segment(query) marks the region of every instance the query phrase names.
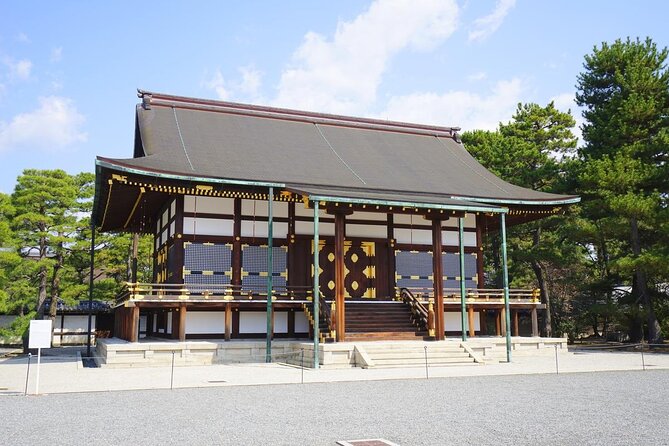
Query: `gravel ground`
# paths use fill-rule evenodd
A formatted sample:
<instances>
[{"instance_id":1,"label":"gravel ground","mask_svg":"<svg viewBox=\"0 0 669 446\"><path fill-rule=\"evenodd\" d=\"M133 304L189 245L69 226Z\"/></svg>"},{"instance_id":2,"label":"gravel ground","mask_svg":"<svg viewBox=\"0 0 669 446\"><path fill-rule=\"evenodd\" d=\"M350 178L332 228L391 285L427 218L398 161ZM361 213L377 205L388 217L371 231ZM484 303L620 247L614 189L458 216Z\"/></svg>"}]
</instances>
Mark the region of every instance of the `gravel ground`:
<instances>
[{"instance_id":1,"label":"gravel ground","mask_svg":"<svg viewBox=\"0 0 669 446\"><path fill-rule=\"evenodd\" d=\"M5 445L26 444L144 444L305 445L335 445L337 440L384 438L403 446L418 445L544 445L669 445L669 415L666 404L669 399L669 371L643 371L553 375L495 376L386 381L232 387L217 388L60 394L27 397L14 395L0 396L0 443Z\"/></svg>"}]
</instances>

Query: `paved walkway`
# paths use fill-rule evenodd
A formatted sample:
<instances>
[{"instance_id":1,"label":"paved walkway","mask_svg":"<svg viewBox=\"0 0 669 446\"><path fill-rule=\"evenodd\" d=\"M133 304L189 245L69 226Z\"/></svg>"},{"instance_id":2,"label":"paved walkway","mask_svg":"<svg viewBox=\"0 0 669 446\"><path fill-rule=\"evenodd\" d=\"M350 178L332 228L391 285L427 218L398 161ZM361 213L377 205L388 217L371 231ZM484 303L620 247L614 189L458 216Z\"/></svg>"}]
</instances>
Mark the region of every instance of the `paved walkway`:
<instances>
[{"instance_id":1,"label":"paved walkway","mask_svg":"<svg viewBox=\"0 0 669 446\"><path fill-rule=\"evenodd\" d=\"M344 381L359 381L425 379L427 372L428 378L503 375L536 374L556 374L556 360L554 356L527 357L518 356L509 364L468 365L448 366L416 367L366 369L353 368L332 370L314 370L279 364L246 364L174 367L162 366L127 368L84 368L76 355L77 349L49 349L41 359L39 393L61 393L152 389L233 386L275 384L320 383ZM631 352L582 351L559 354L557 368L560 374L566 373L643 370L641 353ZM27 357L0 358L0 394L24 393L27 370ZM669 354L645 353L646 370L669 369ZM36 359L32 358L27 392L34 393L36 377Z\"/></svg>"}]
</instances>

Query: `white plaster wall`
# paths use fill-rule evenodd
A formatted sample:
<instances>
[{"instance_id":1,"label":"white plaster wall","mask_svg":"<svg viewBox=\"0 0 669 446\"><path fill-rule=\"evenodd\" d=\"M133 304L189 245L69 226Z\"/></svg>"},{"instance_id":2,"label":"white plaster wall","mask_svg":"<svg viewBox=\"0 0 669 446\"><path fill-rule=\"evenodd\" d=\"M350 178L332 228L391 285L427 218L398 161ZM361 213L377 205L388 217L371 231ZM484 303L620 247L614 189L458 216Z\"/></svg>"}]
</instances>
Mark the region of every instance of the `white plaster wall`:
<instances>
[{"instance_id":1,"label":"white plaster wall","mask_svg":"<svg viewBox=\"0 0 669 446\"><path fill-rule=\"evenodd\" d=\"M187 195L184 198L184 212L221 214L234 214L234 200L231 198L225 198Z\"/></svg>"},{"instance_id":2,"label":"white plaster wall","mask_svg":"<svg viewBox=\"0 0 669 446\"><path fill-rule=\"evenodd\" d=\"M204 235L227 236L233 236L233 221L224 219L184 217L184 234L191 235L189 234Z\"/></svg>"},{"instance_id":3,"label":"white plaster wall","mask_svg":"<svg viewBox=\"0 0 669 446\"><path fill-rule=\"evenodd\" d=\"M407 229L397 228L394 231L395 238L398 243L421 245L432 245L432 234L430 230Z\"/></svg>"},{"instance_id":4,"label":"white plaster wall","mask_svg":"<svg viewBox=\"0 0 669 446\"><path fill-rule=\"evenodd\" d=\"M88 332L88 315L65 315L63 322L63 330L65 331ZM60 317L57 317L55 323L55 324L59 332L60 326ZM95 330L95 314L92 317L92 330Z\"/></svg>"},{"instance_id":5,"label":"white plaster wall","mask_svg":"<svg viewBox=\"0 0 669 446\"><path fill-rule=\"evenodd\" d=\"M186 334L219 334L225 332L225 311L190 311L186 313Z\"/></svg>"},{"instance_id":6,"label":"white plaster wall","mask_svg":"<svg viewBox=\"0 0 669 446\"><path fill-rule=\"evenodd\" d=\"M384 213L372 212L354 211L351 215L346 217L346 219L354 219L363 220L378 221L387 222L387 215Z\"/></svg>"},{"instance_id":7,"label":"white plaster wall","mask_svg":"<svg viewBox=\"0 0 669 446\"><path fill-rule=\"evenodd\" d=\"M446 246L459 246L459 233L456 231L442 231L442 244ZM464 232L463 235L464 246L469 247L476 247L476 233L470 232Z\"/></svg>"},{"instance_id":8,"label":"white plaster wall","mask_svg":"<svg viewBox=\"0 0 669 446\"><path fill-rule=\"evenodd\" d=\"M265 200L252 200L242 199L242 215L247 216L254 216L252 215L268 217L268 202ZM273 216L287 218L288 216L288 202L273 201ZM254 202L255 204L255 211L254 208ZM298 205L295 207L299 207L299 203Z\"/></svg>"},{"instance_id":9,"label":"white plaster wall","mask_svg":"<svg viewBox=\"0 0 669 446\"><path fill-rule=\"evenodd\" d=\"M301 235L313 235L313 222L296 221L295 228L296 234ZM324 223L320 222L319 225L319 235L328 236L334 236L334 223Z\"/></svg>"},{"instance_id":10,"label":"white plaster wall","mask_svg":"<svg viewBox=\"0 0 669 446\"><path fill-rule=\"evenodd\" d=\"M298 333L308 333L309 331L309 323L307 318L304 312L296 312L295 315L295 332Z\"/></svg>"},{"instance_id":11,"label":"white plaster wall","mask_svg":"<svg viewBox=\"0 0 669 446\"><path fill-rule=\"evenodd\" d=\"M266 238L268 235L268 223L265 221L241 221L241 237L253 237ZM273 236L276 238L286 238L288 231L288 223L282 222L274 222L273 227Z\"/></svg>"},{"instance_id":12,"label":"white plaster wall","mask_svg":"<svg viewBox=\"0 0 669 446\"><path fill-rule=\"evenodd\" d=\"M250 312L240 311L239 318L239 333L266 333L266 312Z\"/></svg>"},{"instance_id":13,"label":"white plaster wall","mask_svg":"<svg viewBox=\"0 0 669 446\"><path fill-rule=\"evenodd\" d=\"M380 238L385 239L387 236L387 226L366 225L350 224L346 224L346 236L349 237L374 238Z\"/></svg>"},{"instance_id":14,"label":"white plaster wall","mask_svg":"<svg viewBox=\"0 0 669 446\"><path fill-rule=\"evenodd\" d=\"M288 312L283 311L281 312L274 312L274 333L288 333Z\"/></svg>"},{"instance_id":15,"label":"white plaster wall","mask_svg":"<svg viewBox=\"0 0 669 446\"><path fill-rule=\"evenodd\" d=\"M461 316L461 312L444 312L445 331L462 331ZM480 323L479 312L474 312L474 327L475 331L480 331ZM467 313L464 317L468 318Z\"/></svg>"}]
</instances>

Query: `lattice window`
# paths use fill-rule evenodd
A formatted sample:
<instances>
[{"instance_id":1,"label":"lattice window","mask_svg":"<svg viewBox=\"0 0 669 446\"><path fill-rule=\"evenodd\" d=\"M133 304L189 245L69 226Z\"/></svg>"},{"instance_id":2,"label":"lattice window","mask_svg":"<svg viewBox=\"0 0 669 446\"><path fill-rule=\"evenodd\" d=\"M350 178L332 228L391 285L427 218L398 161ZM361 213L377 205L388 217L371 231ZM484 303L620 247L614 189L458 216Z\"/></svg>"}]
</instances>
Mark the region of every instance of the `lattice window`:
<instances>
[{"instance_id":1,"label":"lattice window","mask_svg":"<svg viewBox=\"0 0 669 446\"><path fill-rule=\"evenodd\" d=\"M395 259L396 265L396 282L398 287L403 287L412 288L416 287L421 288L433 288L433 277L432 252L404 251L396 251L396 255Z\"/></svg>"},{"instance_id":2,"label":"lattice window","mask_svg":"<svg viewBox=\"0 0 669 446\"><path fill-rule=\"evenodd\" d=\"M443 286L445 288L460 288L460 266L459 253L442 253L442 267L444 279ZM478 286L477 281L477 259L476 254L471 253L464 256L465 264L465 286L468 288L475 288Z\"/></svg>"},{"instance_id":3,"label":"lattice window","mask_svg":"<svg viewBox=\"0 0 669 446\"><path fill-rule=\"evenodd\" d=\"M243 245L242 250L242 287L244 291L261 292L266 292L267 288L267 279L268 273L267 262L268 246L255 246ZM273 266L272 270L273 282L273 286L280 289L286 285L287 275L287 247L273 247Z\"/></svg>"},{"instance_id":4,"label":"lattice window","mask_svg":"<svg viewBox=\"0 0 669 446\"><path fill-rule=\"evenodd\" d=\"M184 242L184 283L189 284L222 285L230 284L232 273L232 245L228 244L200 243Z\"/></svg>"}]
</instances>

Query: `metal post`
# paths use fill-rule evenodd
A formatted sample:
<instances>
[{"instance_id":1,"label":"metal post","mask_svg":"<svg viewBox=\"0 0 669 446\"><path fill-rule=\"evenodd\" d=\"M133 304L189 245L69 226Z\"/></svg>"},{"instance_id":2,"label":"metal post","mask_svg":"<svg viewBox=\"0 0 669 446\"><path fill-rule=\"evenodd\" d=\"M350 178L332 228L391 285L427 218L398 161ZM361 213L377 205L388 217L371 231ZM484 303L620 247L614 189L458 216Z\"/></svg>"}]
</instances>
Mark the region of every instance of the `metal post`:
<instances>
[{"instance_id":1,"label":"metal post","mask_svg":"<svg viewBox=\"0 0 669 446\"><path fill-rule=\"evenodd\" d=\"M41 359L41 348L38 348L37 359L37 367L36 380L35 391L35 395L39 395L39 381L40 377Z\"/></svg>"},{"instance_id":2,"label":"metal post","mask_svg":"<svg viewBox=\"0 0 669 446\"><path fill-rule=\"evenodd\" d=\"M175 356L175 352L176 351L172 350L172 358L171 369L171 373L170 390L173 390L173 386L174 370Z\"/></svg>"},{"instance_id":3,"label":"metal post","mask_svg":"<svg viewBox=\"0 0 669 446\"><path fill-rule=\"evenodd\" d=\"M313 298L314 322L314 368L319 369L319 335L320 331L319 322L319 299L320 295L319 284L319 202L314 200L314 235L313 239L314 249L313 266L314 270L313 285Z\"/></svg>"},{"instance_id":4,"label":"metal post","mask_svg":"<svg viewBox=\"0 0 669 446\"><path fill-rule=\"evenodd\" d=\"M506 232L505 213L500 213L500 219L502 244L501 248L502 252L503 286L504 288L503 292L504 296L505 314L506 340L507 362L511 362L511 344L510 321L509 296L509 281L508 276L507 253Z\"/></svg>"},{"instance_id":5,"label":"metal post","mask_svg":"<svg viewBox=\"0 0 669 446\"><path fill-rule=\"evenodd\" d=\"M29 376L30 370L30 366L32 355L30 352L28 355L27 371L26 376L25 388L24 395L25 396L27 395L28 387Z\"/></svg>"},{"instance_id":6,"label":"metal post","mask_svg":"<svg viewBox=\"0 0 669 446\"><path fill-rule=\"evenodd\" d=\"M466 288L464 248L464 217L458 218L459 236L459 251L460 273L460 284L461 306L461 315L462 341L467 341L467 319L465 315L466 309Z\"/></svg>"},{"instance_id":7,"label":"metal post","mask_svg":"<svg viewBox=\"0 0 669 446\"><path fill-rule=\"evenodd\" d=\"M556 344L554 344L555 354L556 373L557 374L559 374L559 368L558 351L558 345Z\"/></svg>"},{"instance_id":8,"label":"metal post","mask_svg":"<svg viewBox=\"0 0 669 446\"><path fill-rule=\"evenodd\" d=\"M87 358L91 358L91 342L92 320L92 308L93 292L94 270L95 246L95 223L91 217L91 235L90 258L89 286L88 315L87 345Z\"/></svg>"},{"instance_id":9,"label":"metal post","mask_svg":"<svg viewBox=\"0 0 669 446\"><path fill-rule=\"evenodd\" d=\"M268 198L268 240L267 267L268 271L267 280L267 288L266 319L267 324L266 343L266 363L271 363L271 343L273 327L272 326L272 302L273 280L273 187L269 187Z\"/></svg>"},{"instance_id":10,"label":"metal post","mask_svg":"<svg viewBox=\"0 0 669 446\"><path fill-rule=\"evenodd\" d=\"M424 346L425 358L425 365L426 379L429 379L428 362L427 346Z\"/></svg>"}]
</instances>

